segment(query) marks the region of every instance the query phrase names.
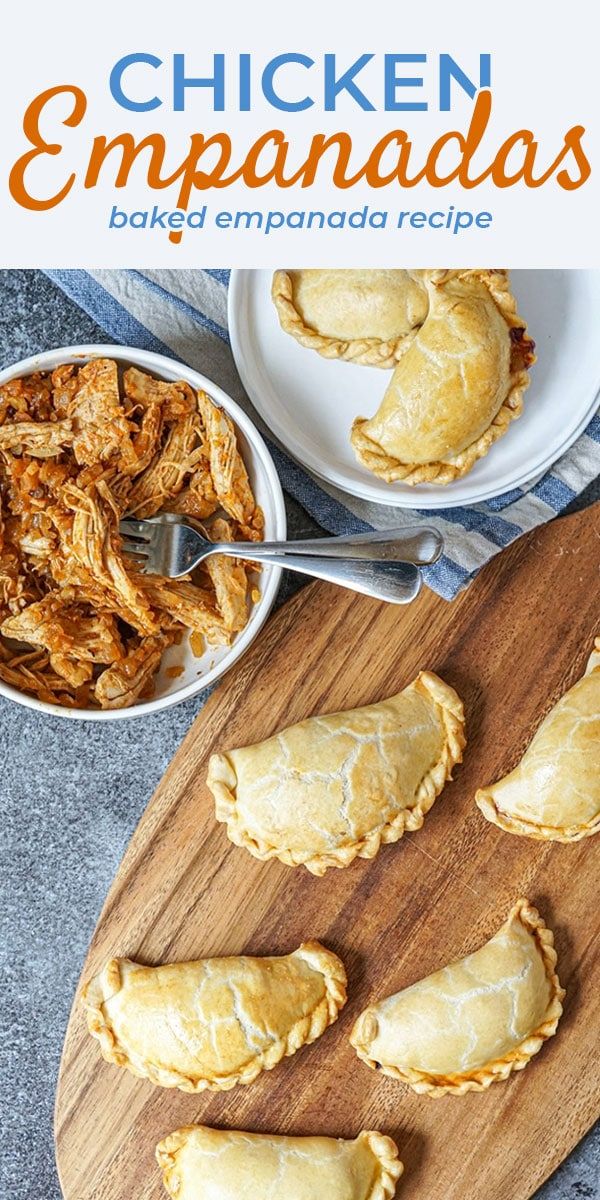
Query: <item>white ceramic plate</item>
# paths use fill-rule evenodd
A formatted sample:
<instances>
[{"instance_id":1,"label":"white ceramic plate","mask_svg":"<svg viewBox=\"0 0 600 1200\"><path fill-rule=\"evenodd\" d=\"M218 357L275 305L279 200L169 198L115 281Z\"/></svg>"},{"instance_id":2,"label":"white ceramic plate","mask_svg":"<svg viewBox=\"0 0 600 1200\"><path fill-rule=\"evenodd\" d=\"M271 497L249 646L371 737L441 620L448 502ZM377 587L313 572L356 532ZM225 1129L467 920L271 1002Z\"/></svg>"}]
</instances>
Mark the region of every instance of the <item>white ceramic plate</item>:
<instances>
[{"instance_id":1,"label":"white ceramic plate","mask_svg":"<svg viewBox=\"0 0 600 1200\"><path fill-rule=\"evenodd\" d=\"M272 459L260 434L246 415L233 400L209 379L184 365L164 356L118 345L83 345L54 350L33 356L0 372L0 384L37 370L52 370L59 364L73 361L80 363L99 356L112 358L126 365L135 365L167 381L185 380L196 390L202 389L229 414L235 424L240 448L257 502L263 510L265 519L265 539L286 539L286 517L282 490ZM193 655L187 635L178 646L170 647L164 655L152 699L118 710L68 709L41 701L0 682L0 694L36 710L65 718L104 721L128 719L147 715L185 700L212 684L237 661L255 638L266 619L275 599L281 576L281 568L266 567L261 572L259 581L260 597L252 606L248 624L235 638L231 646L212 648L201 657ZM169 674L169 668L183 668L176 678Z\"/></svg>"},{"instance_id":2,"label":"white ceramic plate","mask_svg":"<svg viewBox=\"0 0 600 1200\"><path fill-rule=\"evenodd\" d=\"M400 507L436 509L477 503L522 485L543 473L579 437L600 402L600 354L597 343L600 324L600 270L517 270L510 273L519 306L537 346L538 360L532 369L531 384L526 393L524 413L467 476L446 486L387 484L379 480L356 461L348 436L354 417L373 414L380 402L390 376L387 371L328 360L302 347L281 329L270 295L272 272L264 270L234 270L229 288L229 328L237 367L249 396L271 431L298 461L335 486L365 500Z\"/></svg>"}]
</instances>

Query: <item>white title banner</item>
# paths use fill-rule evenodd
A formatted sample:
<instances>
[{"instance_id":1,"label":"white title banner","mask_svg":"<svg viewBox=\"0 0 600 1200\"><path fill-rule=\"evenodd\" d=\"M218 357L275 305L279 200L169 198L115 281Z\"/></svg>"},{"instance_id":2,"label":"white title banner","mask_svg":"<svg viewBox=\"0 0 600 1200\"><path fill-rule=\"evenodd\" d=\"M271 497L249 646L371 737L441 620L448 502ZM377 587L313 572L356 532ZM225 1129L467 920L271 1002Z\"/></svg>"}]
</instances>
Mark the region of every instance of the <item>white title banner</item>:
<instances>
[{"instance_id":1,"label":"white title banner","mask_svg":"<svg viewBox=\"0 0 600 1200\"><path fill-rule=\"evenodd\" d=\"M174 5L106 0L94 10L71 0L57 0L51 5L14 7L4 21L2 176L0 191L3 266L310 266L475 266L484 261L523 267L600 266L598 93L594 7L583 0L564 5L547 0L499 11L470 0L404 5L305 0L300 10L270 1L203 6L183 0Z\"/></svg>"}]
</instances>

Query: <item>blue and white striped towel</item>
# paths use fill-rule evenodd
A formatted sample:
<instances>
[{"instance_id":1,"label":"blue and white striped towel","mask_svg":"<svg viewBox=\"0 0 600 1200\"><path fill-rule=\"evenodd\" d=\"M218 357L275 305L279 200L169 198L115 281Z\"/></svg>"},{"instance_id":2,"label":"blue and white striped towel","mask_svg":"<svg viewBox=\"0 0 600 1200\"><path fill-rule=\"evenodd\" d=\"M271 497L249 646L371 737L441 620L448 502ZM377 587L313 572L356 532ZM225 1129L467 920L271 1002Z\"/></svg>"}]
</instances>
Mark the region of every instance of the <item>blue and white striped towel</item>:
<instances>
[{"instance_id":1,"label":"blue and white striped towel","mask_svg":"<svg viewBox=\"0 0 600 1200\"><path fill-rule=\"evenodd\" d=\"M55 270L46 273L116 341L165 354L182 361L218 382L252 417L267 435L284 488L328 531L337 534L389 528L398 523L423 523L424 511L401 511L357 499L315 478L276 446L245 394L232 357L227 330L228 270L121 270ZM600 474L600 414L596 415L575 445L530 489L518 489L482 504L427 513L426 518L440 529L445 539L445 553L440 561L424 573L428 585L443 597L451 600L498 551L522 534L556 516Z\"/></svg>"}]
</instances>

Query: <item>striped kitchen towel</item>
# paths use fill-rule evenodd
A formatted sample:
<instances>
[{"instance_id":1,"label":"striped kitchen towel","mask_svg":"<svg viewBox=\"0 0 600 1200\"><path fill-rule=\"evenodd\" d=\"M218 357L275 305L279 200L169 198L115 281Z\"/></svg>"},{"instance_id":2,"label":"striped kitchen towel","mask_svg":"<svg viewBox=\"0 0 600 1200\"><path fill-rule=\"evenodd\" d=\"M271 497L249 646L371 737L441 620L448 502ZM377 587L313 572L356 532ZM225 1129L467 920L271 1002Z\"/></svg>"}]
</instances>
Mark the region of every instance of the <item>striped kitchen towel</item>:
<instances>
[{"instance_id":1,"label":"striped kitchen towel","mask_svg":"<svg viewBox=\"0 0 600 1200\"><path fill-rule=\"evenodd\" d=\"M277 446L246 396L233 361L227 329L227 293L229 270L53 270L46 274L102 327L112 341L158 352L183 361L214 380L249 413L268 438L282 484L325 530L337 534L390 528L398 524L435 524L445 537L445 552L441 560L424 572L428 585L444 598L452 599L498 551L522 534L556 516L600 474L600 413L595 416L579 440L543 477L530 486L474 506L433 511L397 509L362 501L318 480Z\"/></svg>"}]
</instances>

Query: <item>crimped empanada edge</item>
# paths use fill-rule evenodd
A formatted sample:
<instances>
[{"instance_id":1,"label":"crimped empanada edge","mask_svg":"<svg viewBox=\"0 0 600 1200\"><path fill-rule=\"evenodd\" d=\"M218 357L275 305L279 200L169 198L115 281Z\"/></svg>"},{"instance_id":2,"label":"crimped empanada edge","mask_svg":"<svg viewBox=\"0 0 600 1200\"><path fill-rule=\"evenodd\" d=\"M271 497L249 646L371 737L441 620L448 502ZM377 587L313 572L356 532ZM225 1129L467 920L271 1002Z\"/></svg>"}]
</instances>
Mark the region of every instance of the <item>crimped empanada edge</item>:
<instances>
[{"instance_id":1,"label":"crimped empanada edge","mask_svg":"<svg viewBox=\"0 0 600 1200\"><path fill-rule=\"evenodd\" d=\"M237 776L228 754L213 754L209 761L207 782L215 800L216 819L226 824L229 839L236 845L246 849L262 862L275 858L289 866L305 866L313 875L322 876L330 867L345 868L358 857L370 859L376 856L382 844L390 844L399 841L406 830L412 832L422 827L426 815L448 780L452 778L453 767L462 761L462 752L466 744L463 703L455 690L432 672L422 671L404 691L412 687L427 693L440 711L445 735L444 746L440 758L429 770L420 783L411 806L401 809L392 821L372 831L360 840L323 854L304 857L295 852L280 849L264 841L251 837L238 821L236 798Z\"/></svg>"},{"instance_id":2,"label":"crimped empanada edge","mask_svg":"<svg viewBox=\"0 0 600 1200\"><path fill-rule=\"evenodd\" d=\"M283 1058L291 1056L304 1046L316 1041L337 1018L347 999L347 975L341 959L317 941L308 941L287 957L303 957L311 968L323 976L325 993L313 1011L299 1018L290 1028L286 1035L270 1045L267 1049L253 1058L237 1073L207 1078L191 1078L176 1070L169 1070L156 1066L140 1066L119 1042L104 1012L103 1003L121 987L120 963L128 960L110 959L99 975L90 980L83 992L82 999L87 1011L88 1030L99 1042L103 1058L108 1062L128 1070L139 1078L145 1078L157 1086L172 1088L195 1094L205 1090L226 1091L238 1085L249 1085L264 1071L273 1069Z\"/></svg>"},{"instance_id":3,"label":"crimped empanada edge","mask_svg":"<svg viewBox=\"0 0 600 1200\"><path fill-rule=\"evenodd\" d=\"M528 370L524 367L514 373L510 390L490 425L476 440L453 458L421 464L404 463L384 453L377 443L362 432L362 428L371 418L356 417L352 427L351 441L359 461L376 475L388 483L400 481L411 486L425 483L448 484L468 473L477 460L485 456L493 444L505 434L510 424L522 414L525 393L530 383ZM475 270L423 272L437 283L451 275L476 275L485 283L509 330L519 328L527 334L527 324L518 314L506 271ZM536 362L533 355L531 363Z\"/></svg>"},{"instance_id":4,"label":"crimped empanada edge","mask_svg":"<svg viewBox=\"0 0 600 1200\"><path fill-rule=\"evenodd\" d=\"M503 812L496 803L494 797L494 784L490 787L478 790L475 796L475 802L485 819L494 824L504 832L517 836L545 842L556 842L562 844L572 844L594 835L600 830L600 810L593 820L582 826L556 827L526 821Z\"/></svg>"},{"instance_id":5,"label":"crimped empanada edge","mask_svg":"<svg viewBox=\"0 0 600 1200\"><path fill-rule=\"evenodd\" d=\"M498 807L495 798L495 788L501 780L477 790L475 796L475 801L483 816L490 822L507 833L540 841L553 841L564 844L574 843L594 835L600 831L600 810L592 820L582 825L556 827L528 821L508 814ZM594 646L584 672L583 678L595 671L600 670L600 636L594 639Z\"/></svg>"},{"instance_id":6,"label":"crimped empanada edge","mask_svg":"<svg viewBox=\"0 0 600 1200\"><path fill-rule=\"evenodd\" d=\"M415 797L415 807L421 817L420 824L411 828L420 828L424 817L447 782L451 779L454 766L462 762L462 753L466 745L464 705L455 689L433 672L421 671L414 681L413 686L418 690L425 690L441 712L445 735L444 747L438 763L429 771L421 782Z\"/></svg>"},{"instance_id":7,"label":"crimped empanada edge","mask_svg":"<svg viewBox=\"0 0 600 1200\"><path fill-rule=\"evenodd\" d=\"M490 1061L483 1067L466 1075L435 1076L415 1069L406 1069L380 1064L369 1056L367 1043L363 1038L364 1026L372 1012L372 1006L365 1009L358 1018L350 1035L350 1041L359 1058L370 1068L380 1070L384 1075L406 1084L418 1093L438 1097L450 1094L463 1095L470 1091L484 1091L494 1082L504 1080L514 1071L522 1070L548 1039L555 1034L563 1009L561 1004L565 994L556 972L557 956L554 946L554 936L535 907L526 898L522 897L517 900L505 923L518 920L534 938L542 958L551 993L546 1011L540 1024L508 1054L500 1059Z\"/></svg>"},{"instance_id":8,"label":"crimped empanada edge","mask_svg":"<svg viewBox=\"0 0 600 1200\"><path fill-rule=\"evenodd\" d=\"M179 1152L185 1145L189 1137L196 1128L203 1128L199 1126L184 1126L174 1131L157 1144L155 1151L156 1160L163 1174L163 1183L166 1190L171 1197L179 1196L182 1181L178 1171L177 1157Z\"/></svg>"},{"instance_id":9,"label":"crimped empanada edge","mask_svg":"<svg viewBox=\"0 0 600 1200\"><path fill-rule=\"evenodd\" d=\"M271 295L283 330L305 348L314 350L327 359L338 359L360 365L389 369L393 368L417 332L418 326L396 338L385 340L370 338L345 340L321 334L305 324L294 302L293 282L289 273L278 269L273 276Z\"/></svg>"},{"instance_id":10,"label":"crimped empanada edge","mask_svg":"<svg viewBox=\"0 0 600 1200\"><path fill-rule=\"evenodd\" d=\"M104 1015L103 1003L119 992L122 985L120 964L124 960L113 957L106 962L99 973L89 979L82 989L81 1000L86 1012L88 1030L99 1042L102 1055L105 1060L119 1066L129 1065L122 1061L123 1057L114 1034Z\"/></svg>"},{"instance_id":11,"label":"crimped empanada edge","mask_svg":"<svg viewBox=\"0 0 600 1200\"><path fill-rule=\"evenodd\" d=\"M392 1200L396 1192L397 1183L403 1172L404 1166L400 1158L397 1145L391 1138L378 1131L362 1131L358 1136L358 1141L363 1139L368 1141L370 1151L378 1162L381 1174L379 1179L374 1182L373 1188L366 1200Z\"/></svg>"},{"instance_id":12,"label":"crimped empanada edge","mask_svg":"<svg viewBox=\"0 0 600 1200\"><path fill-rule=\"evenodd\" d=\"M392 1139L378 1131L361 1131L355 1141L367 1141L369 1149L379 1166L379 1177L375 1180L369 1193L363 1200L392 1200L395 1194L397 1182L404 1170L396 1144ZM163 1174L163 1183L170 1196L175 1197L179 1195L182 1181L177 1168L177 1155L197 1128L210 1128L205 1126L185 1126L173 1132L157 1145L155 1154L159 1166Z\"/></svg>"}]
</instances>

